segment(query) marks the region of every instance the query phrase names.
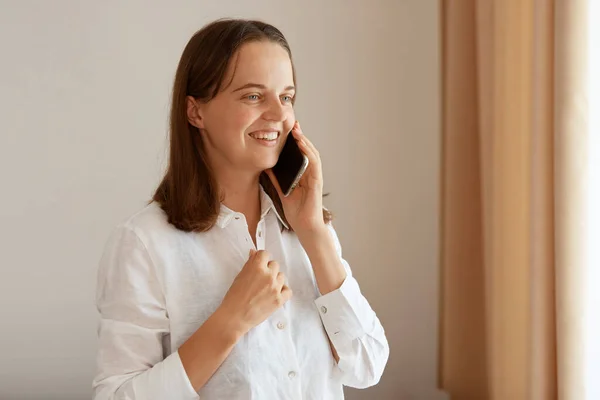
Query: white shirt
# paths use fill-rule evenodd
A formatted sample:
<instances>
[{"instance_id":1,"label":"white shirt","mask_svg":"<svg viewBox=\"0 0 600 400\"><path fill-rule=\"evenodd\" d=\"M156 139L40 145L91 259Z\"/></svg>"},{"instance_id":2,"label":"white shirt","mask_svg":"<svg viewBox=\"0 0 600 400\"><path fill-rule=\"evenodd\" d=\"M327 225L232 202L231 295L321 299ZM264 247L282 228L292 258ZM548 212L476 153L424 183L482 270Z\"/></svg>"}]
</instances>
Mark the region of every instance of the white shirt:
<instances>
[{"instance_id":1,"label":"white shirt","mask_svg":"<svg viewBox=\"0 0 600 400\"><path fill-rule=\"evenodd\" d=\"M166 215L157 203L152 203L116 227L109 238L99 265L96 302L101 319L98 328L97 372L93 382L94 400L142 400L161 399L277 400L292 399L303 400L344 399L342 384L361 389L378 383L388 358L389 349L384 331L375 313L362 295L346 261L341 258L348 275L340 288L321 297L309 259L295 233L282 229L283 223L271 200L261 187L261 217L257 230L257 250L266 249L279 264L293 293L292 298L266 320L248 332L235 346L224 362L198 393L194 390L181 363L177 350L208 318L217 308L254 247L244 216L222 205L216 225L205 233L190 233L179 230L167 222ZM334 227L328 224L340 257L341 249ZM332 340L340 359L338 364L333 357L327 336Z\"/></svg>"}]
</instances>

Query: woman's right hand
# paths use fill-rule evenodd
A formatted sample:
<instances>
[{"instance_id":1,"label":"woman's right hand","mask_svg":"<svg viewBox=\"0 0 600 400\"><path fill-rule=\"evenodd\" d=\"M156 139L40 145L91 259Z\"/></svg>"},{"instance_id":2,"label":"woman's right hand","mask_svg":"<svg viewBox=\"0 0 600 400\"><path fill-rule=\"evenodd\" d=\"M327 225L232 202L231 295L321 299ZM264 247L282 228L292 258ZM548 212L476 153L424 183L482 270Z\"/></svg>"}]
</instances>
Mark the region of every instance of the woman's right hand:
<instances>
[{"instance_id":1,"label":"woman's right hand","mask_svg":"<svg viewBox=\"0 0 600 400\"><path fill-rule=\"evenodd\" d=\"M241 334L245 334L251 329L260 324L292 297L292 290L286 285L283 273L279 271L279 264L275 261L270 261L270 254L264 250L256 251L252 249L249 258L227 292L220 307L233 321L239 328Z\"/></svg>"}]
</instances>

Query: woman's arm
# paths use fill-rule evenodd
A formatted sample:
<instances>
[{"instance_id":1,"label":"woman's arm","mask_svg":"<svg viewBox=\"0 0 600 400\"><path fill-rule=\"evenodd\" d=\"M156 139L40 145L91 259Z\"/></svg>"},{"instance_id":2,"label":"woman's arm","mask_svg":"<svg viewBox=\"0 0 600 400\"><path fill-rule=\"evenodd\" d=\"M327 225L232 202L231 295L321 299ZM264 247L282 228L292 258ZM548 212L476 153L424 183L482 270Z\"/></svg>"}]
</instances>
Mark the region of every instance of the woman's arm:
<instances>
[{"instance_id":1,"label":"woman's arm","mask_svg":"<svg viewBox=\"0 0 600 400\"><path fill-rule=\"evenodd\" d=\"M230 353L235 345L244 334L237 327L233 326L232 318L222 309L218 309L178 350L183 366L192 385L196 391L203 387L227 357Z\"/></svg>"},{"instance_id":2,"label":"woman's arm","mask_svg":"<svg viewBox=\"0 0 600 400\"><path fill-rule=\"evenodd\" d=\"M315 302L331 344L333 354L343 375L342 384L357 388L366 388L379 382L389 356L389 346L382 325L367 301L361 293L357 282L352 275L349 265L342 257L341 246L332 224L327 224L327 229L299 238L310 259L321 296Z\"/></svg>"},{"instance_id":3,"label":"woman's arm","mask_svg":"<svg viewBox=\"0 0 600 400\"><path fill-rule=\"evenodd\" d=\"M93 382L94 400L104 400L199 399L197 392L210 378L230 352L240 336L221 310L216 312L176 351L164 359L163 348L163 339L170 331L163 293L157 278L152 261L142 241L130 226L118 226L109 240L99 266L96 303L101 317L98 332L97 372Z\"/></svg>"},{"instance_id":4,"label":"woman's arm","mask_svg":"<svg viewBox=\"0 0 600 400\"><path fill-rule=\"evenodd\" d=\"M297 120L292 131L300 150L309 158L309 165L293 192L288 196L284 196L276 178L271 170L266 171L278 193L287 219L297 235L311 262L319 290L322 295L315 302L332 345L332 352L338 363L338 367L343 373L343 384L359 388L375 385L381 377L389 355L389 349L383 328L368 302L362 295L347 263L342 257L340 243L331 223L325 223L323 215L323 182L322 167L319 152L312 143L303 133Z\"/></svg>"}]
</instances>

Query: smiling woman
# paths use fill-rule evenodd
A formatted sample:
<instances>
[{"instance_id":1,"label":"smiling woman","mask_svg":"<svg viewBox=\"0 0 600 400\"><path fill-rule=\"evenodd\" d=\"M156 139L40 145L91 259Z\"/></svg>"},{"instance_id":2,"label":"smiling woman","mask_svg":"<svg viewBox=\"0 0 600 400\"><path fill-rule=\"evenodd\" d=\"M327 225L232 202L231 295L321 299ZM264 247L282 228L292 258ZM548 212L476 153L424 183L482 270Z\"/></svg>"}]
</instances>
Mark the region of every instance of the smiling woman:
<instances>
[{"instance_id":1,"label":"smiling woman","mask_svg":"<svg viewBox=\"0 0 600 400\"><path fill-rule=\"evenodd\" d=\"M227 165L236 165L236 174L255 174L273 166L295 121L294 109L296 86L295 71L290 48L283 34L273 26L258 21L218 20L199 31L192 37L184 50L176 73L170 121L171 141L169 167L153 198L168 215L170 223L183 231L207 231L216 223L222 194L216 187L217 174L228 172ZM263 173L259 177L261 185L273 200L275 207L285 220L282 204L270 179ZM331 220L331 213L323 208L323 218L326 223ZM229 118L218 118L225 112Z\"/></svg>"},{"instance_id":2,"label":"smiling woman","mask_svg":"<svg viewBox=\"0 0 600 400\"><path fill-rule=\"evenodd\" d=\"M225 73L224 81L229 82L210 102L201 97L197 100L194 96L189 96L187 109L189 122L199 130L204 150L216 174L227 169L226 165L236 164L242 173L252 174L267 169L276 163L283 141L294 124L295 118L292 101L294 97L293 75L290 57L287 51L277 43L265 41L257 41L244 44L234 56ZM230 118L219 118L226 112ZM265 83L245 83L255 81Z\"/></svg>"},{"instance_id":3,"label":"smiling woman","mask_svg":"<svg viewBox=\"0 0 600 400\"><path fill-rule=\"evenodd\" d=\"M343 399L343 385L362 389L378 383L390 353L382 325L362 293L345 259L328 211L323 206L323 177L319 152L304 134L294 115L295 77L290 48L279 30L263 22L242 20L219 20L198 31L187 44L176 72L170 120L170 159L168 169L151 202L117 227L109 239L98 270L97 306L101 316L94 394L95 400L122 399ZM308 163L295 189L285 196L271 169L277 164L286 141L294 140Z\"/></svg>"}]
</instances>

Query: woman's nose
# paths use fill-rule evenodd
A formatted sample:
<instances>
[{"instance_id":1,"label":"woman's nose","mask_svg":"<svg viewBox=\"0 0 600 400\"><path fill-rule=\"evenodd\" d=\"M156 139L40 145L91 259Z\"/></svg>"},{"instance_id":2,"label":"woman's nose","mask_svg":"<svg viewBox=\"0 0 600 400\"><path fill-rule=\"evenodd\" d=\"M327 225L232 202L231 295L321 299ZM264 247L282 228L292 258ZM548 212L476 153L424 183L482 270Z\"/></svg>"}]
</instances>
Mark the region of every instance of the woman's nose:
<instances>
[{"instance_id":1,"label":"woman's nose","mask_svg":"<svg viewBox=\"0 0 600 400\"><path fill-rule=\"evenodd\" d=\"M262 117L266 120L275 121L279 122L285 120L286 116L286 111L284 107L279 99L269 101L265 110Z\"/></svg>"}]
</instances>

